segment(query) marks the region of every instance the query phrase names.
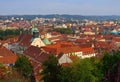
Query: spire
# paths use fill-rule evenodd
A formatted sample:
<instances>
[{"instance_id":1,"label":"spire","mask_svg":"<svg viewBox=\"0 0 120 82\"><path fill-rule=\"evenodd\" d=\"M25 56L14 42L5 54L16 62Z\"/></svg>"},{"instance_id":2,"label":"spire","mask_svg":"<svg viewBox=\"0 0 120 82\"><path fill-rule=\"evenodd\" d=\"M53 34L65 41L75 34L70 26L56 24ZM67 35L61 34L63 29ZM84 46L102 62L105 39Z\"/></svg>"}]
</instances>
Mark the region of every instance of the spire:
<instances>
[{"instance_id":1,"label":"spire","mask_svg":"<svg viewBox=\"0 0 120 82\"><path fill-rule=\"evenodd\" d=\"M31 32L33 36L33 38L35 38L39 37L39 32L38 27L37 29L35 24L33 24L32 27Z\"/></svg>"}]
</instances>

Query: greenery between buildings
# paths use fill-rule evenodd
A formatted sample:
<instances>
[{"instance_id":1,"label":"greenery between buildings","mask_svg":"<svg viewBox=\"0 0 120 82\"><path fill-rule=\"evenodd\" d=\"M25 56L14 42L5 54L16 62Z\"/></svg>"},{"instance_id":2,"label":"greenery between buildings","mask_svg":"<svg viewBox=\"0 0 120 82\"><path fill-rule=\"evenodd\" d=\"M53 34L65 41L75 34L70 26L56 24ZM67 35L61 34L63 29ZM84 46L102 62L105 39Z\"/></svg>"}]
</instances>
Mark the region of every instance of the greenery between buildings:
<instances>
[{"instance_id":1,"label":"greenery between buildings","mask_svg":"<svg viewBox=\"0 0 120 82\"><path fill-rule=\"evenodd\" d=\"M56 32L60 32L62 34L72 34L72 30L69 28L56 28L55 30Z\"/></svg>"},{"instance_id":2,"label":"greenery between buildings","mask_svg":"<svg viewBox=\"0 0 120 82\"><path fill-rule=\"evenodd\" d=\"M56 57L52 56L49 57L48 60L46 60L43 64L43 68L44 66L43 72L41 73L43 76L42 80L44 80L44 82L120 82L120 78L119 74L120 68L119 70L120 66L120 51L116 51L118 52L113 52L113 54L112 55L108 53L105 53L103 57L104 58L98 58L82 59L76 58L69 66L65 67L62 66L58 64L58 61Z\"/></svg>"},{"instance_id":3,"label":"greenery between buildings","mask_svg":"<svg viewBox=\"0 0 120 82\"><path fill-rule=\"evenodd\" d=\"M12 38L18 35L20 35L20 32L23 32L23 29L7 29L5 30L0 30L0 40L5 40L9 38Z\"/></svg>"},{"instance_id":4,"label":"greenery between buildings","mask_svg":"<svg viewBox=\"0 0 120 82\"><path fill-rule=\"evenodd\" d=\"M50 55L48 59L43 63L43 71L39 74L43 76L41 80L44 80L44 82L120 82L120 51L116 51L118 52L114 52L111 54L107 52L106 52L102 58L90 58L84 59L76 58L72 63L67 66L63 66L58 63L58 59L53 55ZM16 62L14 68L13 66L12 72L8 73L5 71L7 71L2 63L1 65L0 63L0 82L31 82L35 82L33 75L33 69L29 61L25 56L21 55Z\"/></svg>"},{"instance_id":5,"label":"greenery between buildings","mask_svg":"<svg viewBox=\"0 0 120 82\"><path fill-rule=\"evenodd\" d=\"M15 67L15 69L20 75L29 80L29 82L35 82L34 76L33 72L34 74L33 69L33 68L29 60L26 56L21 55L21 57L20 55L15 63L14 69Z\"/></svg>"}]
</instances>

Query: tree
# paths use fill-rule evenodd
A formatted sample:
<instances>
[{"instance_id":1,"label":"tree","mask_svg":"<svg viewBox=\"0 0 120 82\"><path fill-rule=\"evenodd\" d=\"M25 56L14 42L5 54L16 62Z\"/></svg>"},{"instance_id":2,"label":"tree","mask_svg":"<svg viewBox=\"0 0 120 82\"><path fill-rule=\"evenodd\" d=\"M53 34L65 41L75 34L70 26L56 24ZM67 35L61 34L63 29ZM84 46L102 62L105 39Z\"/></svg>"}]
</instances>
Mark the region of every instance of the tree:
<instances>
[{"instance_id":1,"label":"tree","mask_svg":"<svg viewBox=\"0 0 120 82\"><path fill-rule=\"evenodd\" d=\"M43 75L42 81L43 79L44 81L45 82L120 82L120 51L116 51L118 52L113 52L112 54L108 53L108 52L104 54L103 58L99 59L100 58L94 58L84 59L76 58L73 62L69 67L62 67L58 64L58 60L57 59L54 55L50 55L48 59L49 60L46 60L43 64L43 68L44 68L41 74Z\"/></svg>"},{"instance_id":2,"label":"tree","mask_svg":"<svg viewBox=\"0 0 120 82\"><path fill-rule=\"evenodd\" d=\"M9 29L5 29L7 30L0 30L0 40L5 40L9 38L14 37L20 34L20 31L24 31L20 29L11 29L13 30Z\"/></svg>"},{"instance_id":3,"label":"tree","mask_svg":"<svg viewBox=\"0 0 120 82\"><path fill-rule=\"evenodd\" d=\"M101 61L100 62L100 58L96 58L92 57L94 58L90 58L90 60L94 68L92 72L93 74L96 78L96 82L103 82L103 73L100 69L100 65L99 65Z\"/></svg>"},{"instance_id":4,"label":"tree","mask_svg":"<svg viewBox=\"0 0 120 82\"><path fill-rule=\"evenodd\" d=\"M50 55L48 59L43 63L43 68L44 68L41 74L42 76L43 74L42 80L44 80L44 82L59 82L58 75L60 72L60 65L58 64L58 60L57 59L54 55Z\"/></svg>"},{"instance_id":5,"label":"tree","mask_svg":"<svg viewBox=\"0 0 120 82\"><path fill-rule=\"evenodd\" d=\"M59 82L71 82L71 77L72 79L71 75L72 76L71 72L72 68L70 67L61 67L60 72L59 76L58 74Z\"/></svg>"},{"instance_id":6,"label":"tree","mask_svg":"<svg viewBox=\"0 0 120 82\"><path fill-rule=\"evenodd\" d=\"M119 69L117 68L119 68L118 64L119 66L118 62L120 62L120 51L116 51L118 52L113 52L115 53L111 54L107 52L105 53L103 58L101 60L100 65L100 69L104 74L104 81L107 82L117 82L115 80L120 78L116 78L119 74L118 73ZM117 70L117 71L116 71L116 70Z\"/></svg>"},{"instance_id":7,"label":"tree","mask_svg":"<svg viewBox=\"0 0 120 82\"><path fill-rule=\"evenodd\" d=\"M69 28L57 28L54 30L63 34L72 34L72 30Z\"/></svg>"},{"instance_id":8,"label":"tree","mask_svg":"<svg viewBox=\"0 0 120 82\"><path fill-rule=\"evenodd\" d=\"M0 79L4 78L4 75L5 77L6 71L5 67L1 62L0 64Z\"/></svg>"},{"instance_id":9,"label":"tree","mask_svg":"<svg viewBox=\"0 0 120 82\"><path fill-rule=\"evenodd\" d=\"M22 55L23 56L18 57L17 61L15 62L15 66L14 66L20 74L27 78L29 78L33 80L34 82L33 75L33 68L27 57L26 57Z\"/></svg>"},{"instance_id":10,"label":"tree","mask_svg":"<svg viewBox=\"0 0 120 82\"><path fill-rule=\"evenodd\" d=\"M94 74L94 68L95 70L93 63L90 59L81 59L83 60L79 60L78 62L75 62L75 65L73 61L72 69L71 74L72 72L71 76L72 74L72 78L70 78L71 80L71 82L97 82L99 77L96 77L98 76Z\"/></svg>"}]
</instances>

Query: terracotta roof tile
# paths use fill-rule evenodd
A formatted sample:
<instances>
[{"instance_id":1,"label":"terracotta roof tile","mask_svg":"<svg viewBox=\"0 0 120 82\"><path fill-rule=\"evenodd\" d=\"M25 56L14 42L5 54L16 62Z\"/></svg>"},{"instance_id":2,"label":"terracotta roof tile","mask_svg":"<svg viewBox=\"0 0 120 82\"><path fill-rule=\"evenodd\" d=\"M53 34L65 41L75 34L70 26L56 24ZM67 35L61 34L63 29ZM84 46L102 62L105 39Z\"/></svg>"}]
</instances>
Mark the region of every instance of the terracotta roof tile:
<instances>
[{"instance_id":1,"label":"terracotta roof tile","mask_svg":"<svg viewBox=\"0 0 120 82\"><path fill-rule=\"evenodd\" d=\"M72 60L74 60L79 57L76 56L70 56L71 61Z\"/></svg>"},{"instance_id":2,"label":"terracotta roof tile","mask_svg":"<svg viewBox=\"0 0 120 82\"><path fill-rule=\"evenodd\" d=\"M3 46L1 46L0 49L0 62L4 64L11 64L15 63L16 59L17 61L17 56L9 50L7 49Z\"/></svg>"},{"instance_id":3,"label":"terracotta roof tile","mask_svg":"<svg viewBox=\"0 0 120 82\"><path fill-rule=\"evenodd\" d=\"M53 53L57 55L60 53L66 53L64 54L72 52L77 52L81 51L80 47L78 46L76 46L70 42L66 43L67 42L62 42L60 43L55 44L51 45L50 45L43 47L44 50L48 52Z\"/></svg>"},{"instance_id":4,"label":"terracotta roof tile","mask_svg":"<svg viewBox=\"0 0 120 82\"><path fill-rule=\"evenodd\" d=\"M20 45L26 46L30 46L31 42L30 41L32 37L32 35L30 34L26 35L21 35L18 40Z\"/></svg>"},{"instance_id":5,"label":"terracotta roof tile","mask_svg":"<svg viewBox=\"0 0 120 82\"><path fill-rule=\"evenodd\" d=\"M88 48L81 48L82 52L84 53L88 53L89 52L94 53L94 49L90 47Z\"/></svg>"},{"instance_id":6,"label":"terracotta roof tile","mask_svg":"<svg viewBox=\"0 0 120 82\"><path fill-rule=\"evenodd\" d=\"M50 56L38 47L34 46L31 46L27 48L24 52L25 55L27 55L32 58L36 60L40 63L42 63Z\"/></svg>"}]
</instances>

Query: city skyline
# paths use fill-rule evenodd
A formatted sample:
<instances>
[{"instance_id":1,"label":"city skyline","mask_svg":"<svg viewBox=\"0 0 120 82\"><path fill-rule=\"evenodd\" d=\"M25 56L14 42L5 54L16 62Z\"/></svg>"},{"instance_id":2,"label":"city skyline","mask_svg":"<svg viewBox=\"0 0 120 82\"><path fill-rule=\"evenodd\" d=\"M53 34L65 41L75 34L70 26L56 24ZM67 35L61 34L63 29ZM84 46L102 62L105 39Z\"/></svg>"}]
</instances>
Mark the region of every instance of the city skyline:
<instances>
[{"instance_id":1,"label":"city skyline","mask_svg":"<svg viewBox=\"0 0 120 82\"><path fill-rule=\"evenodd\" d=\"M0 0L0 15L36 15L43 14L41 15L51 14L62 14L79 15L120 15L120 4L119 6L120 1L118 0L90 0L91 1L85 0L64 0L66 1L62 0L33 0L35 1L29 0L18 0L20 1L16 0Z\"/></svg>"}]
</instances>

